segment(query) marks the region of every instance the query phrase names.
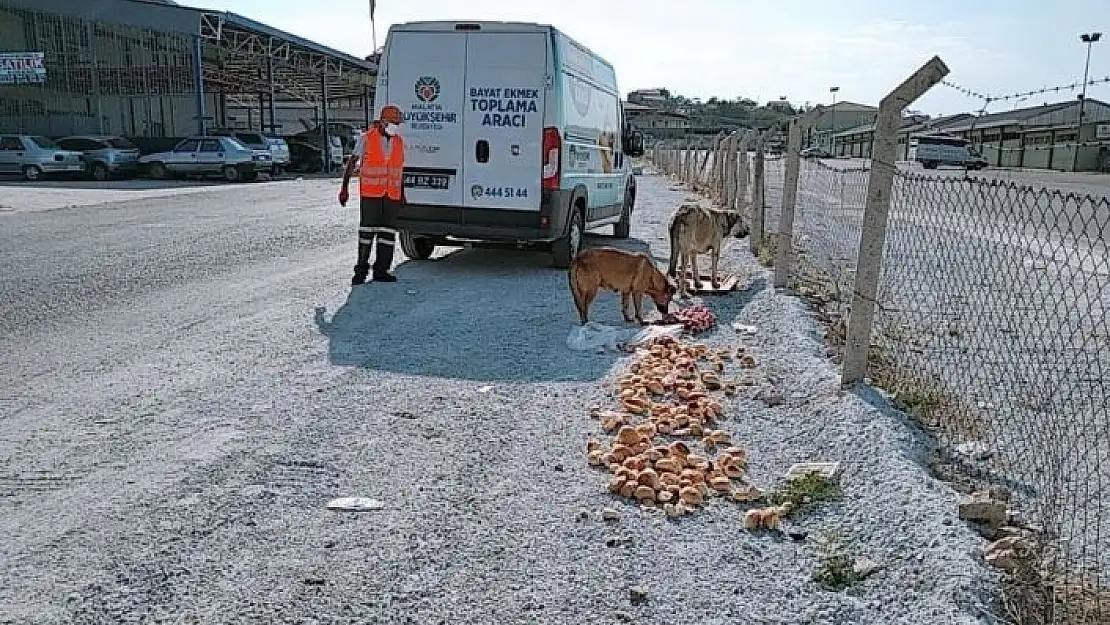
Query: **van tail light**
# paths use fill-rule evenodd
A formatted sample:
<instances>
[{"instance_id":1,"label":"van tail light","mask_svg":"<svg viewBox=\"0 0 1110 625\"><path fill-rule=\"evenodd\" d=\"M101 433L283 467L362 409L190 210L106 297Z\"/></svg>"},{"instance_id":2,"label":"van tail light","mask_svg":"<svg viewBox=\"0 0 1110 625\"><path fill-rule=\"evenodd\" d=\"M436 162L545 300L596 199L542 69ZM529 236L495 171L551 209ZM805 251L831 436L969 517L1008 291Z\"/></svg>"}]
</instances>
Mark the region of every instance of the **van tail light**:
<instances>
[{"instance_id":1,"label":"van tail light","mask_svg":"<svg viewBox=\"0 0 1110 625\"><path fill-rule=\"evenodd\" d=\"M560 182L561 138L557 128L549 127L543 130L543 157L542 180L541 185L543 189L558 189Z\"/></svg>"}]
</instances>

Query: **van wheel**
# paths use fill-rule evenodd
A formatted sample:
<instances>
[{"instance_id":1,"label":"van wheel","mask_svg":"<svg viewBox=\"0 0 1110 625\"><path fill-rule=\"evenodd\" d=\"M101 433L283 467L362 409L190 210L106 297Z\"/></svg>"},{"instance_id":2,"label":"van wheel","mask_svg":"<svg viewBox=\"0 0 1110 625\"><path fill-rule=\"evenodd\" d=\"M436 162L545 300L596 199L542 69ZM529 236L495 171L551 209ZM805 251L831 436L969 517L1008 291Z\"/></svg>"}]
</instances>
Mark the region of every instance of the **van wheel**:
<instances>
[{"instance_id":1,"label":"van wheel","mask_svg":"<svg viewBox=\"0 0 1110 625\"><path fill-rule=\"evenodd\" d=\"M631 213L633 209L635 199L634 190L630 187L625 194L625 199L620 219L613 227L614 237L620 239L626 239L630 237L631 221Z\"/></svg>"},{"instance_id":2,"label":"van wheel","mask_svg":"<svg viewBox=\"0 0 1110 625\"><path fill-rule=\"evenodd\" d=\"M583 215L579 206L575 205L571 215L566 236L556 241L552 247L553 263L555 267L564 269L569 268L572 261L581 250L585 231Z\"/></svg>"},{"instance_id":3,"label":"van wheel","mask_svg":"<svg viewBox=\"0 0 1110 625\"><path fill-rule=\"evenodd\" d=\"M239 181L241 177L238 168L234 166L225 166L222 171L224 179L229 182L235 182Z\"/></svg>"},{"instance_id":4,"label":"van wheel","mask_svg":"<svg viewBox=\"0 0 1110 625\"><path fill-rule=\"evenodd\" d=\"M150 167L150 177L157 180L163 180L168 178L168 171L165 165L160 162L153 162Z\"/></svg>"},{"instance_id":5,"label":"van wheel","mask_svg":"<svg viewBox=\"0 0 1110 625\"><path fill-rule=\"evenodd\" d=\"M33 182L41 179L43 171L37 166L33 165L29 165L22 168L22 173L25 180Z\"/></svg>"},{"instance_id":6,"label":"van wheel","mask_svg":"<svg viewBox=\"0 0 1110 625\"><path fill-rule=\"evenodd\" d=\"M436 246L434 242L431 238L425 237L413 236L406 232L402 231L399 235L401 248L407 258L414 260L428 260L434 253Z\"/></svg>"}]
</instances>

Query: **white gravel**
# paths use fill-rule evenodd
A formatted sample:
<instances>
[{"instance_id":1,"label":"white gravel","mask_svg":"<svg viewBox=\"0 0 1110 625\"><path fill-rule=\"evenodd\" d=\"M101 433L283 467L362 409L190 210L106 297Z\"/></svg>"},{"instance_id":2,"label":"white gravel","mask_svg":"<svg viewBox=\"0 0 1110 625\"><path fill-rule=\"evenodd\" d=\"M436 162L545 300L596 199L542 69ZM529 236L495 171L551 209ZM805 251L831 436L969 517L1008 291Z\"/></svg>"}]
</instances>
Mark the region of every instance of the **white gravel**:
<instances>
[{"instance_id":1,"label":"white gravel","mask_svg":"<svg viewBox=\"0 0 1110 625\"><path fill-rule=\"evenodd\" d=\"M750 474L760 486L772 486L795 461L831 460L843 463L845 499L803 516L787 528L809 532L805 542L745 532L740 505L718 501L691 517L669 521L605 494L606 473L586 466L585 441L600 432L586 410L604 397L622 363L615 356L571 352L563 343L576 318L563 271L548 269L545 255L466 250L433 262L401 265L398 284L346 288L353 259L354 212L319 211L320 228L349 227L350 246L323 240L274 260L243 258L235 269L192 276L182 285L138 294L52 330L53 340L31 331L0 338L14 356L1 378L16 392L0 397L13 411L0 417L0 623L617 623L978 623L975 603L988 601L991 574L977 555L983 541L956 519L957 495L920 465L928 443L909 423L874 399L841 392L814 323L794 298L775 293L743 241L734 242L723 263L747 288L730 296L706 298L722 321L710 344L738 345L732 321L756 326L756 336L744 340L760 362L756 376L782 392L785 402L771 409L748 394L729 404L724 426L749 453ZM880 563L880 570L857 587L841 593L822 591L810 578L815 560L812 538L827 528L839 528L854 552ZM670 212L686 195L660 177L642 176L631 244L666 262L665 224ZM386 503L383 510L349 513L325 509L337 497L367 497ZM308 181L296 188L322 206L331 203L335 184ZM591 316L601 323L619 324L618 299L601 296ZM242 189L205 194L207 207L238 201L253 216ZM45 488L31 478L46 470L63 477ZM605 506L621 511L620 521L601 521ZM648 600L632 604L633 585L646 592ZM61 357L64 341L75 341L67 361Z\"/></svg>"}]
</instances>

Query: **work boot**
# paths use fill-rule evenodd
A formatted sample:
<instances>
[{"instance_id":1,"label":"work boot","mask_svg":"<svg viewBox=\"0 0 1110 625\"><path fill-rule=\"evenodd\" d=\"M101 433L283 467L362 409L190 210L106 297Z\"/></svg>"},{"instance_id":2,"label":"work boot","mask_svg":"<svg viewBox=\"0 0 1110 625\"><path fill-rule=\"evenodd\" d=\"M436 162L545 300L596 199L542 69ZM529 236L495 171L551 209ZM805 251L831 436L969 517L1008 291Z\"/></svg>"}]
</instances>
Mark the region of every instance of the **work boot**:
<instances>
[{"instance_id":1,"label":"work boot","mask_svg":"<svg viewBox=\"0 0 1110 625\"><path fill-rule=\"evenodd\" d=\"M360 242L358 249L358 259L354 269L354 275L351 282L352 286L356 286L364 284L370 271L369 257L371 251L371 247L369 243L364 243Z\"/></svg>"}]
</instances>

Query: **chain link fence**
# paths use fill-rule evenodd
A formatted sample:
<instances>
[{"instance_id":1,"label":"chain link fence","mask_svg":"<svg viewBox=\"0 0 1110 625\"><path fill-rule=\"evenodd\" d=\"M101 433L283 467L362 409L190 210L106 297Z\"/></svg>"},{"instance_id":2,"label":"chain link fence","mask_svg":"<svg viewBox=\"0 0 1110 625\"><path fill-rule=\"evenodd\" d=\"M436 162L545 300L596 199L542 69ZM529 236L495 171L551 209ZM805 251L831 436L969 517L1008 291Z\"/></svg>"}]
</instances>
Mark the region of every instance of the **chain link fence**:
<instances>
[{"instance_id":1,"label":"chain link fence","mask_svg":"<svg viewBox=\"0 0 1110 625\"><path fill-rule=\"evenodd\" d=\"M893 178L882 239L873 320L866 329L866 375L934 434L938 449L931 468L963 492L988 488L1009 498L1013 523L1031 531L1033 547L1020 567L1005 571L998 621L1025 624L1110 623L1110 425L1110 200L1100 195L1070 193L1044 185L1027 185L959 170L925 175L893 162L798 159L796 143L782 159L763 154L761 147L768 133L749 131L718 139L708 152L665 143L653 152L654 163L708 195L744 211L752 223L765 223L763 232L753 232L753 251L768 265L775 255L766 250L790 241L789 287L809 302L828 325L829 354L839 362L852 347L845 337L861 295L859 263L867 258L860 251L876 240L866 226L873 167L887 167ZM797 188L792 231L779 232L791 155L797 161ZM754 152L729 157L747 135L754 136ZM746 183L750 193L733 191Z\"/></svg>"}]
</instances>

